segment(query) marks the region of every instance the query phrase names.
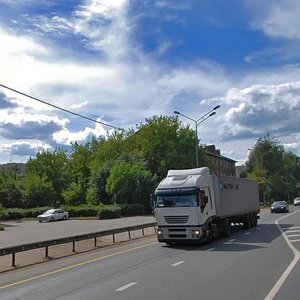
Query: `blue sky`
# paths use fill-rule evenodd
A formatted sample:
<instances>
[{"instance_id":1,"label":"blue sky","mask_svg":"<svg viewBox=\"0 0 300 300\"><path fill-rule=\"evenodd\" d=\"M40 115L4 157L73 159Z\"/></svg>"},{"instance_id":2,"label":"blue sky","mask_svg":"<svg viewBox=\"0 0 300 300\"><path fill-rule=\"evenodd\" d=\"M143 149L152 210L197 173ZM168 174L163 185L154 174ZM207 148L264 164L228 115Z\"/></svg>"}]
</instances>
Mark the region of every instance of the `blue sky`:
<instances>
[{"instance_id":1,"label":"blue sky","mask_svg":"<svg viewBox=\"0 0 300 300\"><path fill-rule=\"evenodd\" d=\"M268 1L252 0L202 0L177 1L173 0L90 0L74 1L0 0L0 83L69 110L109 124L127 129L155 115L173 115L174 109L196 120L216 105L221 105L216 114L198 127L199 138L203 144L215 144L222 154L236 160L241 164L247 159L248 151L260 137L268 134L279 139L287 150L300 155L300 30L300 2L295 0ZM61 146L66 147L75 141L84 143L93 135L99 136L105 134L108 128L59 111L0 87L0 163L13 161L25 162L39 150ZM190 121L180 117L184 123Z\"/></svg>"}]
</instances>

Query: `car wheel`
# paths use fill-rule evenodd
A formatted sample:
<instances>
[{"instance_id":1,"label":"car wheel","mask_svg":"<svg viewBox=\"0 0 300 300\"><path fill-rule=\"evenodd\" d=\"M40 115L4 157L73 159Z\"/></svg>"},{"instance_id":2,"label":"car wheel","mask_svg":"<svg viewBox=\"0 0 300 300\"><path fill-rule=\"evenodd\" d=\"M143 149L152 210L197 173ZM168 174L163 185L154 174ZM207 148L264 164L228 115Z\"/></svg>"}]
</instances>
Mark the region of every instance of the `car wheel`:
<instances>
[{"instance_id":1,"label":"car wheel","mask_svg":"<svg viewBox=\"0 0 300 300\"><path fill-rule=\"evenodd\" d=\"M51 216L50 222L54 222L54 218L52 217Z\"/></svg>"},{"instance_id":2,"label":"car wheel","mask_svg":"<svg viewBox=\"0 0 300 300\"><path fill-rule=\"evenodd\" d=\"M63 220L66 220L67 219L65 215L63 218Z\"/></svg>"},{"instance_id":3,"label":"car wheel","mask_svg":"<svg viewBox=\"0 0 300 300\"><path fill-rule=\"evenodd\" d=\"M39 220L39 223L43 222L41 221L43 220Z\"/></svg>"}]
</instances>

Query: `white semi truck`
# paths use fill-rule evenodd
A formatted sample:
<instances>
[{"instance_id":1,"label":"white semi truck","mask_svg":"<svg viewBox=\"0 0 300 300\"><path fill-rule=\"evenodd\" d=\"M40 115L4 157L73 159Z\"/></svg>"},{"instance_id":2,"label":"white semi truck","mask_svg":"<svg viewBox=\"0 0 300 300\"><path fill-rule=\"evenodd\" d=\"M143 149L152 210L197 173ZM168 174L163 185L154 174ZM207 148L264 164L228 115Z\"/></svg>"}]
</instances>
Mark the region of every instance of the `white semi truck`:
<instances>
[{"instance_id":1,"label":"white semi truck","mask_svg":"<svg viewBox=\"0 0 300 300\"><path fill-rule=\"evenodd\" d=\"M154 209L154 213L157 223L157 233L158 241L170 244L187 241L210 241L219 237L229 236L231 231L231 223L243 225L246 229L257 225L257 221L259 217L260 208L258 186L255 181L233 177L211 175L208 167L180 170L170 170L167 175L159 184L155 192Z\"/></svg>"}]
</instances>

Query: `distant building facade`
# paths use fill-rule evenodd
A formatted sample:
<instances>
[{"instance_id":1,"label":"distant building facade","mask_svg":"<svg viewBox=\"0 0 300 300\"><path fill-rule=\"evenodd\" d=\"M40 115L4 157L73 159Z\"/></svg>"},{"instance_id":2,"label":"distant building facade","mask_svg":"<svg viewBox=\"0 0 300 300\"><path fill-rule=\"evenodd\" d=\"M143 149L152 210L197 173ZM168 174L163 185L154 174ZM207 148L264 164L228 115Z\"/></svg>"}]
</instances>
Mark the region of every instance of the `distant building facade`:
<instances>
[{"instance_id":1,"label":"distant building facade","mask_svg":"<svg viewBox=\"0 0 300 300\"><path fill-rule=\"evenodd\" d=\"M209 157L211 164L211 171L212 175L216 175L229 176L236 177L236 173L235 166L236 161L222 155L219 149L216 149L215 145L210 145L205 147L207 151L207 156Z\"/></svg>"},{"instance_id":2,"label":"distant building facade","mask_svg":"<svg viewBox=\"0 0 300 300\"><path fill-rule=\"evenodd\" d=\"M24 163L8 163L6 164L0 164L0 173L9 172L13 175L17 177L21 177L25 176L26 172L26 164Z\"/></svg>"},{"instance_id":3,"label":"distant building facade","mask_svg":"<svg viewBox=\"0 0 300 300\"><path fill-rule=\"evenodd\" d=\"M246 173L247 167L244 165L240 166L236 166L236 177L241 177L241 173L242 175L245 171Z\"/></svg>"}]
</instances>

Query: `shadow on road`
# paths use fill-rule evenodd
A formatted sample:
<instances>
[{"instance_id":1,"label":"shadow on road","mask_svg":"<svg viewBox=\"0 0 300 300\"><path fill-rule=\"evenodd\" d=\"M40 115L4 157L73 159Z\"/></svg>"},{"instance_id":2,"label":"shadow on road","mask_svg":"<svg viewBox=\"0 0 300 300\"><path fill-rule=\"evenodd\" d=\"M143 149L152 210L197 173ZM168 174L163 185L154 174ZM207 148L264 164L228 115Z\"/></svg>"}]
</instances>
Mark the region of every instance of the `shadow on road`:
<instances>
[{"instance_id":1,"label":"shadow on road","mask_svg":"<svg viewBox=\"0 0 300 300\"><path fill-rule=\"evenodd\" d=\"M248 229L244 229L240 226L232 226L232 233L230 237L224 238L220 238L210 243L177 243L174 245L168 246L164 246L166 247L177 248L182 250L191 251L211 251L230 252L234 251L238 252L243 251L249 251L262 248L267 248L269 243L270 243L282 235L276 224L261 224L255 227ZM284 224L284 228L288 228L294 225L288 224Z\"/></svg>"}]
</instances>

